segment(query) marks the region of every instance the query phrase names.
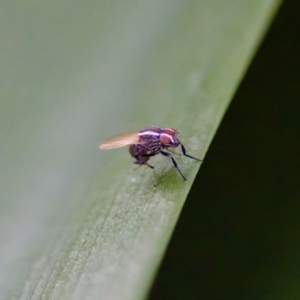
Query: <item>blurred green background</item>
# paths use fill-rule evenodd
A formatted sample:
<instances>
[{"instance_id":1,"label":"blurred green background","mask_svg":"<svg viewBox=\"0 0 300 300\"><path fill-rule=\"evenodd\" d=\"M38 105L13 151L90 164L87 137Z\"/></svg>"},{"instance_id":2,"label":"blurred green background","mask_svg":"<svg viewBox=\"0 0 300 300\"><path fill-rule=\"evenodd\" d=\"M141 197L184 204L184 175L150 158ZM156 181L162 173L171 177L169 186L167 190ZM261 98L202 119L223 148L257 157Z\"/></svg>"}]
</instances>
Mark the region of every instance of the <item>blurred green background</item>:
<instances>
[{"instance_id":1,"label":"blurred green background","mask_svg":"<svg viewBox=\"0 0 300 300\"><path fill-rule=\"evenodd\" d=\"M300 1L286 0L283 4L234 98L216 135L190 193L187 200L148 300L161 299L203 299L207 300L250 299L278 300L285 299L300 299L300 147Z\"/></svg>"},{"instance_id":2,"label":"blurred green background","mask_svg":"<svg viewBox=\"0 0 300 300\"><path fill-rule=\"evenodd\" d=\"M195 156L203 156L249 60L257 42L280 1L219 0L163 1L62 1L40 2L30 1L3 1L1 8L0 136L1 140L0 172L0 299L39 298L66 299L99 298L99 294L115 295L140 298L148 288L192 181L183 184L169 162L157 163L162 183L157 190L152 190L152 174L147 169L133 175L132 163L127 151L120 149L113 153L99 151L98 143L104 138L123 131L135 130L153 124L181 129L188 150ZM286 121L279 121L288 109L286 92L282 86L283 78L296 90L290 77L270 69L287 62L273 54L275 50L287 53L286 44L277 40L266 55L273 59L267 74L265 58L259 65L259 70L243 99L244 103L234 118L234 125L227 129L225 125L239 100L234 101L218 133L227 132L225 138L216 137L197 180L178 228L184 228L175 249L192 253L173 254L171 264L176 270L165 271L169 255L161 270L166 273L166 282L159 275L152 294L154 298L230 298L243 296L253 285L252 277L262 293L268 291L265 284L271 275L276 284L288 278L283 272L272 270L280 260L282 268L295 262L297 255L285 255L290 260L284 263L282 254L295 249L291 246L270 256L271 251L292 244L298 228L293 227L295 235L289 240L286 232L295 221L289 214L295 208L287 204L290 198L281 185L291 183L288 160L292 158L296 171L297 166L287 141L288 126L295 127L298 120L288 116ZM199 165L179 158L183 171L192 179ZM261 253L261 270L270 270L261 276L256 265L254 251ZM290 19L278 26L281 31L289 29ZM263 89L263 82L272 83L272 93ZM271 122L270 135L267 124L259 123L259 115L264 122ZM284 39L290 42L293 36L282 33ZM274 153L282 145L290 150ZM187 213L187 227L180 225ZM189 246L188 237L199 244ZM281 234L274 230L274 224L281 230ZM284 233L287 241L279 242ZM244 145L234 133L244 139ZM266 247L270 252L258 252ZM282 195L272 188L280 188ZM259 191L259 197L250 193ZM290 112L298 113L295 106ZM170 249L177 239L178 230ZM258 214L253 216L251 208Z\"/></svg>"}]
</instances>

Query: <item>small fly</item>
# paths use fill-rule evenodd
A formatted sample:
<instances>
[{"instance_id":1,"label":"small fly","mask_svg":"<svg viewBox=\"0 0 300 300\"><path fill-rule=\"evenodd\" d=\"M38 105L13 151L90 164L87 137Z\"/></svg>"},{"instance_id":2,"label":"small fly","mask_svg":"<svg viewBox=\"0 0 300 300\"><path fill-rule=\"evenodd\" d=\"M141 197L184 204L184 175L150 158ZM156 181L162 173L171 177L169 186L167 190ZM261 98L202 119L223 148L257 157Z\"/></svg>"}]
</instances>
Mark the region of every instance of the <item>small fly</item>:
<instances>
[{"instance_id":1,"label":"small fly","mask_svg":"<svg viewBox=\"0 0 300 300\"><path fill-rule=\"evenodd\" d=\"M122 134L105 140L99 145L100 149L110 149L117 148L129 145L129 151L132 157L137 160L133 164L146 165L154 171L154 167L148 163L149 157L159 154L169 157L172 161L174 166L185 182L187 180L179 168L174 158L171 153L167 152L169 148L177 148L180 144L183 155L190 158L198 161L202 161L202 160L187 154L185 148L177 138L178 131L172 128L163 128L152 126L134 133L130 133ZM157 179L154 172L155 180Z\"/></svg>"}]
</instances>

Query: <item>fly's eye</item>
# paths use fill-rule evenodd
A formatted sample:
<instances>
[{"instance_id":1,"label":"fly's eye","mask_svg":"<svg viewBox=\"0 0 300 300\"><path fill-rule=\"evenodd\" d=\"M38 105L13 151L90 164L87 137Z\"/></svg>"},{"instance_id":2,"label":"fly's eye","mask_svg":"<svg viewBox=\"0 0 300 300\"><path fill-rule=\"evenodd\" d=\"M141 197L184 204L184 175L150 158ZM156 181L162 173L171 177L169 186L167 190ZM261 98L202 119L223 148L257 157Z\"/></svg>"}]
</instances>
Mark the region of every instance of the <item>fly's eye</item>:
<instances>
[{"instance_id":1,"label":"fly's eye","mask_svg":"<svg viewBox=\"0 0 300 300\"><path fill-rule=\"evenodd\" d=\"M161 144L168 145L170 145L174 143L174 142L173 138L170 135L163 133L161 134L159 139Z\"/></svg>"}]
</instances>

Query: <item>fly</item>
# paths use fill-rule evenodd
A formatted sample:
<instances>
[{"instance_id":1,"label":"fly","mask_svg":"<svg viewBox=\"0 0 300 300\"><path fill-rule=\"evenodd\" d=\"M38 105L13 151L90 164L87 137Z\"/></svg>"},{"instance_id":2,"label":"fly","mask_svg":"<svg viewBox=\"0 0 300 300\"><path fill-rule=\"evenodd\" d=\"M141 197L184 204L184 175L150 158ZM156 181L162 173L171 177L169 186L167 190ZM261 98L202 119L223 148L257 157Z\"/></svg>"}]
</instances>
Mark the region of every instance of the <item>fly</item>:
<instances>
[{"instance_id":1,"label":"fly","mask_svg":"<svg viewBox=\"0 0 300 300\"><path fill-rule=\"evenodd\" d=\"M185 182L187 180L179 168L174 158L171 153L167 152L169 148L177 148L180 144L183 155L190 158L199 161L203 161L186 153L185 147L183 145L177 138L178 131L172 128L163 128L152 126L134 133L129 133L118 135L114 137L105 140L99 145L100 149L110 149L117 148L129 145L129 151L132 157L135 158L134 164L142 165L146 165L154 171L154 167L148 163L149 158L158 154L161 154L170 158L174 166ZM156 179L155 173L154 173L155 179Z\"/></svg>"}]
</instances>

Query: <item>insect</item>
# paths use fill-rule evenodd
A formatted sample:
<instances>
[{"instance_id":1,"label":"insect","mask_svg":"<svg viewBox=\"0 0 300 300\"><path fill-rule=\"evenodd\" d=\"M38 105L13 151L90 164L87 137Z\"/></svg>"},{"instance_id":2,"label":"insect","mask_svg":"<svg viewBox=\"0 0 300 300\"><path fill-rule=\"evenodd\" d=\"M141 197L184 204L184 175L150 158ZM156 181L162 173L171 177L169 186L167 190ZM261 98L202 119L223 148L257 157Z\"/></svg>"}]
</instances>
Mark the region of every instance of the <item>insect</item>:
<instances>
[{"instance_id":1,"label":"insect","mask_svg":"<svg viewBox=\"0 0 300 300\"><path fill-rule=\"evenodd\" d=\"M185 182L187 180L179 168L174 158L170 152L167 152L169 148L177 148L180 144L183 155L190 158L198 161L202 161L202 160L187 154L185 148L178 139L177 136L180 132L172 128L164 128L153 126L149 127L134 133L129 133L122 134L105 140L99 145L100 149L110 149L117 148L129 145L129 151L132 157L135 158L134 164L142 165L146 165L151 168L154 173L154 167L148 163L149 158L158 154L161 154L170 158L174 166ZM156 180L155 172L154 175Z\"/></svg>"}]
</instances>

